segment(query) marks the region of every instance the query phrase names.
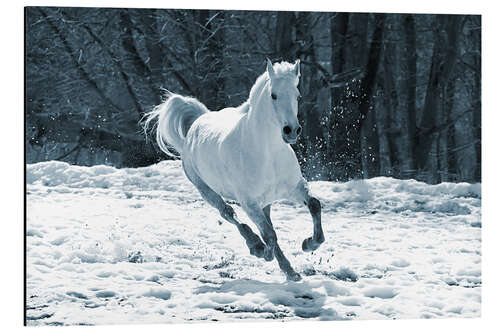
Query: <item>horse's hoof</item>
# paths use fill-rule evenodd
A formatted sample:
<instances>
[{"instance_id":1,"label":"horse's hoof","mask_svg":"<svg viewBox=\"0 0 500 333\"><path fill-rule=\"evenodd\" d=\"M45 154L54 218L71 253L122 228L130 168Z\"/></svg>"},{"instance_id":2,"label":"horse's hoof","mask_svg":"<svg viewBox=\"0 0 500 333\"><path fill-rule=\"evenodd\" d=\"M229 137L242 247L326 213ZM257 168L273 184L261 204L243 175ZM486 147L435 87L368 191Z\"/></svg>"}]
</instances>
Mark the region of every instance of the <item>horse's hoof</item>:
<instances>
[{"instance_id":1,"label":"horse's hoof","mask_svg":"<svg viewBox=\"0 0 500 333\"><path fill-rule=\"evenodd\" d=\"M300 281L302 278L300 274L296 272L293 271L293 272L285 274L287 275L287 281L291 281L296 282Z\"/></svg>"},{"instance_id":2,"label":"horse's hoof","mask_svg":"<svg viewBox=\"0 0 500 333\"><path fill-rule=\"evenodd\" d=\"M302 250L305 252L311 252L315 250L319 247L321 243L314 241L311 236L310 238L305 239L302 244Z\"/></svg>"}]
</instances>

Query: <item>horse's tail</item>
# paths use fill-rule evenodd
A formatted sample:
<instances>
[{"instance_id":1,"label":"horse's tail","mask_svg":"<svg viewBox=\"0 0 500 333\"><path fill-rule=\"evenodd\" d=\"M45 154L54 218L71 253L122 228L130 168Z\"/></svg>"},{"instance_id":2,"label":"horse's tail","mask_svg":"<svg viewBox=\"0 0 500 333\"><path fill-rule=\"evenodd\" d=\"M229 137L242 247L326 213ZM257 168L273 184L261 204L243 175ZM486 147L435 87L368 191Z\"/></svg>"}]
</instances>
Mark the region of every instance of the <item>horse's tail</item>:
<instances>
[{"instance_id":1,"label":"horse's tail","mask_svg":"<svg viewBox=\"0 0 500 333\"><path fill-rule=\"evenodd\" d=\"M150 112L144 115L142 120L143 124L143 128L147 137L147 133L152 121L156 119L156 141L161 150L171 157L177 157L181 154L184 141L188 130L196 119L205 113L209 112L205 105L194 98L181 96L170 92L166 90L165 99L163 103L157 106ZM174 148L179 154L178 156L170 148Z\"/></svg>"}]
</instances>

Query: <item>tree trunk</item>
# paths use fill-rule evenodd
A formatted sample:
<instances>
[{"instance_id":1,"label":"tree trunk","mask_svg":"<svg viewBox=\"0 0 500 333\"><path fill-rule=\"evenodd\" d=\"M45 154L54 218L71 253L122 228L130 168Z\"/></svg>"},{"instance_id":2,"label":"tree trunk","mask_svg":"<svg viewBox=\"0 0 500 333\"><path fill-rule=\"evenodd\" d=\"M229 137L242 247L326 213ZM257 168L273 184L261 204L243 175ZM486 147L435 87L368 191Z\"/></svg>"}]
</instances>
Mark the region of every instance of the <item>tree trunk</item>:
<instances>
[{"instance_id":1,"label":"tree trunk","mask_svg":"<svg viewBox=\"0 0 500 333\"><path fill-rule=\"evenodd\" d=\"M381 166L380 173L385 176L396 176L400 164L397 155L397 149L395 141L399 139L401 134L399 130L394 123L394 115L398 108L398 93L395 82L394 74L392 69L394 62L394 44L389 43L385 43L384 46L383 66L384 70L383 82L384 86L384 106L385 112L383 112L381 118L383 126L380 132L380 140L384 150L380 154L380 164Z\"/></svg>"},{"instance_id":2,"label":"tree trunk","mask_svg":"<svg viewBox=\"0 0 500 333\"><path fill-rule=\"evenodd\" d=\"M424 170L431 171L432 169L428 166L429 154L436 136L435 134L436 118L440 92L443 85L447 84L449 77L455 65L457 57L457 40L461 18L455 15L436 15L436 21L437 25L435 35L435 41L433 51L432 60L425 100L423 113L417 135L417 165L420 170ZM441 38L441 30L445 31L446 38Z\"/></svg>"},{"instance_id":3,"label":"tree trunk","mask_svg":"<svg viewBox=\"0 0 500 333\"><path fill-rule=\"evenodd\" d=\"M307 66L303 65L301 69L301 77L299 89L303 97L300 102L300 114L299 119L303 128L297 147L300 159L303 160L303 168L306 178L313 180L327 179L326 146L325 140L323 136L322 121L322 115L326 108L327 100L321 92L323 88L319 75L318 69L313 66ZM296 36L297 40L302 42L300 48L297 52L301 59L306 63L317 64L316 51L313 35L313 31L309 28L314 14L315 13L301 12L296 20Z\"/></svg>"},{"instance_id":4,"label":"tree trunk","mask_svg":"<svg viewBox=\"0 0 500 333\"><path fill-rule=\"evenodd\" d=\"M278 11L276 21L275 46L275 54L277 58L281 58L286 61L291 62L295 61L297 56L292 35L293 28L295 25L295 12L291 11Z\"/></svg>"},{"instance_id":5,"label":"tree trunk","mask_svg":"<svg viewBox=\"0 0 500 333\"><path fill-rule=\"evenodd\" d=\"M456 181L457 179L456 174L457 170L456 165L456 152L453 150L456 146L454 126L451 126L445 130L443 134L444 136L443 141L446 145L444 150L443 163L446 163L446 170L443 170L443 174L442 181ZM446 88L446 94L445 92L446 100L446 109L445 116L443 117L446 124L450 124L452 121L453 110L455 101L455 80L450 80Z\"/></svg>"},{"instance_id":6,"label":"tree trunk","mask_svg":"<svg viewBox=\"0 0 500 333\"><path fill-rule=\"evenodd\" d=\"M472 16L473 23L475 24L472 35L474 48L474 60L473 65L475 69L474 74L474 85L472 89L473 107L473 118L474 138L476 141L475 147L476 153L476 164L475 181L481 182L481 178L482 174L481 169L482 162L481 161L481 110L482 106L481 97L481 53L482 55L481 46L481 15Z\"/></svg>"},{"instance_id":7,"label":"tree trunk","mask_svg":"<svg viewBox=\"0 0 500 333\"><path fill-rule=\"evenodd\" d=\"M331 57L332 75L342 73L344 68L345 60L344 50L345 40L347 32L349 20L349 13L335 13L330 20L330 30L332 50L331 53ZM338 105L343 93L343 88L331 88L331 109L334 109Z\"/></svg>"},{"instance_id":8,"label":"tree trunk","mask_svg":"<svg viewBox=\"0 0 500 333\"><path fill-rule=\"evenodd\" d=\"M375 28L370 46L366 68L366 75L361 84L361 103L359 108L358 139L361 147L361 140L368 140L365 144L370 154L361 154L361 165L368 165L364 168L372 172L379 169L379 158L378 154L379 148L379 142L374 120L376 117L370 114L371 122L368 118L368 112L375 113L376 111L373 106L372 102L381 56L381 46L383 39L383 32L384 28L385 14L375 14ZM370 124L368 127L371 135L365 138L362 134L362 129L366 124ZM364 175L365 178L371 174Z\"/></svg>"},{"instance_id":9,"label":"tree trunk","mask_svg":"<svg viewBox=\"0 0 500 333\"><path fill-rule=\"evenodd\" d=\"M141 77L145 75L148 71L148 70L141 58L137 49L135 43L132 30L134 25L132 22L129 12L126 10L122 10L120 13L120 26L122 34L122 41L121 39L123 49L127 52L127 60L130 60L131 64L135 71L135 74Z\"/></svg>"},{"instance_id":10,"label":"tree trunk","mask_svg":"<svg viewBox=\"0 0 500 333\"><path fill-rule=\"evenodd\" d=\"M404 178L411 178L415 177L416 171L416 149L415 144L416 122L416 103L417 69L416 39L415 26L415 22L413 14L407 14L404 19L406 59L407 63L406 84L408 90L407 97L407 117L405 139L406 146L408 153L403 166L402 164L401 176Z\"/></svg>"},{"instance_id":11,"label":"tree trunk","mask_svg":"<svg viewBox=\"0 0 500 333\"><path fill-rule=\"evenodd\" d=\"M363 178L367 179L368 178L378 176L380 171L379 140L377 124L376 120L375 107L373 111L368 113L366 118L363 123L360 133L361 137L360 139L361 149L360 148L361 155ZM372 105L375 105L374 101Z\"/></svg>"},{"instance_id":12,"label":"tree trunk","mask_svg":"<svg viewBox=\"0 0 500 333\"><path fill-rule=\"evenodd\" d=\"M343 174L341 171L341 156L336 155L336 150L337 143L341 141L342 135L341 130L343 126L341 107L341 102L344 96L344 87L331 88L331 102L328 126L329 128L329 134L327 138L327 152L328 160L331 161L329 171L328 180L343 179ZM331 54L332 75L338 74L343 72L345 63L345 42L349 21L349 13L334 13L330 19L330 32L332 49Z\"/></svg>"},{"instance_id":13,"label":"tree trunk","mask_svg":"<svg viewBox=\"0 0 500 333\"><path fill-rule=\"evenodd\" d=\"M160 40L160 36L157 19L159 15L158 10L154 9L153 10L145 12L141 10L139 16L144 28L145 36L144 34L145 41L145 45L149 55L149 60L148 62L150 70L150 74L148 78L152 89L154 103L157 105L161 103L161 88L164 84L163 75L163 60L165 56L164 52L162 50Z\"/></svg>"}]
</instances>

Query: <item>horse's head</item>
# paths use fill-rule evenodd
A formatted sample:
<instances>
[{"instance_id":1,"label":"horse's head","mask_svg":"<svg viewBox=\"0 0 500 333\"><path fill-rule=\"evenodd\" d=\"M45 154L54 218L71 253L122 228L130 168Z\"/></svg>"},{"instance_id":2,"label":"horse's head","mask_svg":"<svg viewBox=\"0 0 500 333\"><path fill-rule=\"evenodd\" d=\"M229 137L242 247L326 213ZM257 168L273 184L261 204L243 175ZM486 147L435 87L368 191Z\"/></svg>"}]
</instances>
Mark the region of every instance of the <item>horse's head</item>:
<instances>
[{"instance_id":1,"label":"horse's head","mask_svg":"<svg viewBox=\"0 0 500 333\"><path fill-rule=\"evenodd\" d=\"M283 140L288 144L292 144L296 142L301 130L297 117L298 107L298 98L301 96L297 87L300 75L300 61L298 60L293 64L283 62L274 66L268 58L267 63L267 71L269 78L268 90L267 93L273 107L274 119L280 127Z\"/></svg>"}]
</instances>

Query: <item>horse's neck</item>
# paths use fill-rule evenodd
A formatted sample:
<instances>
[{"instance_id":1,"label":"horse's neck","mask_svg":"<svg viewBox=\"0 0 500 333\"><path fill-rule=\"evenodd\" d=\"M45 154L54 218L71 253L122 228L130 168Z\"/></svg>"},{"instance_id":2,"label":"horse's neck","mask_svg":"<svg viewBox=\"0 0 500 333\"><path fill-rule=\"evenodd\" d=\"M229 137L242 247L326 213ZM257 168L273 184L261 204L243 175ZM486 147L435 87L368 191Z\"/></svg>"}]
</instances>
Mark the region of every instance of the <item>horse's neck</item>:
<instances>
[{"instance_id":1,"label":"horse's neck","mask_svg":"<svg viewBox=\"0 0 500 333\"><path fill-rule=\"evenodd\" d=\"M247 135L251 136L253 142L257 144L261 150L264 149L272 150L281 148L284 144L282 139L280 130L270 118L269 112L272 112L272 105L267 105L265 100L260 99L256 101L255 105L250 105L250 109L246 121L247 122L246 126L248 131Z\"/></svg>"}]
</instances>

